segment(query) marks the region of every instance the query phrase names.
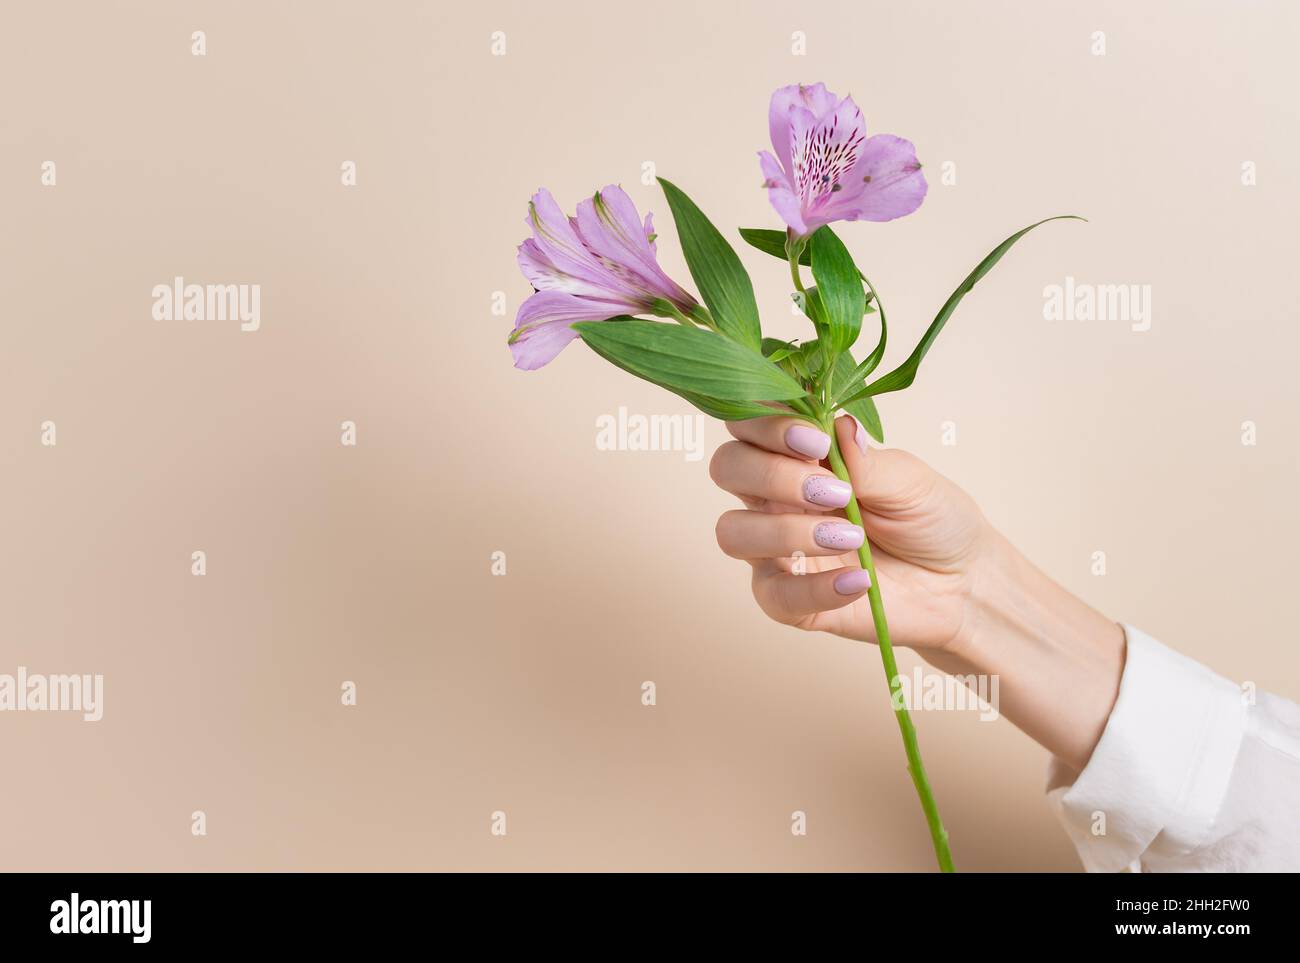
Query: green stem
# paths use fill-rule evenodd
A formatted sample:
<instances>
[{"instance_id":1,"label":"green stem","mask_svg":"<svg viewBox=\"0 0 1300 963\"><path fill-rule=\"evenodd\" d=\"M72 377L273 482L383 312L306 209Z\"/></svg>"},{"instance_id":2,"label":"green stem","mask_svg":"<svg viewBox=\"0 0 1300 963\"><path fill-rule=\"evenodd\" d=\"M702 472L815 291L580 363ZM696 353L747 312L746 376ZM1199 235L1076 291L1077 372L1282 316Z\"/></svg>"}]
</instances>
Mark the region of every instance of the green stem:
<instances>
[{"instance_id":1,"label":"green stem","mask_svg":"<svg viewBox=\"0 0 1300 963\"><path fill-rule=\"evenodd\" d=\"M799 267L799 252L796 251L788 258L792 280L797 291L801 293L805 293L805 288L802 282Z\"/></svg>"},{"instance_id":2,"label":"green stem","mask_svg":"<svg viewBox=\"0 0 1300 963\"><path fill-rule=\"evenodd\" d=\"M685 327L697 327L696 322L685 315L671 303L665 302L665 311L667 316L672 318Z\"/></svg>"},{"instance_id":3,"label":"green stem","mask_svg":"<svg viewBox=\"0 0 1300 963\"><path fill-rule=\"evenodd\" d=\"M795 243L787 240L787 256L793 283L798 293L805 298L807 293L801 278L800 265L800 259L804 245L802 241ZM830 375L834 368L834 358L827 358L822 375L813 386L813 393L824 407L828 402ZM808 305L804 303L799 306L807 313Z\"/></svg>"},{"instance_id":4,"label":"green stem","mask_svg":"<svg viewBox=\"0 0 1300 963\"><path fill-rule=\"evenodd\" d=\"M818 427L822 427L822 419L819 418L811 403L802 399L793 399L785 402L791 409L798 413Z\"/></svg>"},{"instance_id":5,"label":"green stem","mask_svg":"<svg viewBox=\"0 0 1300 963\"><path fill-rule=\"evenodd\" d=\"M707 308L703 305L697 305L689 312L688 317L692 320L716 332L719 331L717 323Z\"/></svg>"},{"instance_id":6,"label":"green stem","mask_svg":"<svg viewBox=\"0 0 1300 963\"><path fill-rule=\"evenodd\" d=\"M940 871L950 873L955 871L949 847L948 835L942 824L938 808L921 759L916 730L904 702L897 667L869 542L865 537L858 553L862 568L869 573L871 582L868 596L881 656L889 686L896 719L900 730L908 763L908 769L920 800L929 828ZM845 481L852 481L840 451L833 423L829 418L823 426L831 438L829 461L835 475ZM845 510L848 520L862 528L862 519L856 498L851 498Z\"/></svg>"}]
</instances>

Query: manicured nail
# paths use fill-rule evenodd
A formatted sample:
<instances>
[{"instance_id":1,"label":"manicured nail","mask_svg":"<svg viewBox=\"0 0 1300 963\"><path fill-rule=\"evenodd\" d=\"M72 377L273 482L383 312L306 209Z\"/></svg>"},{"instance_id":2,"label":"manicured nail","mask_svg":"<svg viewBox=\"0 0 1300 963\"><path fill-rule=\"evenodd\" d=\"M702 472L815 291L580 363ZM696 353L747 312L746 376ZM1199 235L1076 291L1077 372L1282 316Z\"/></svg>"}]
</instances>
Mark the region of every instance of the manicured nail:
<instances>
[{"instance_id":1,"label":"manicured nail","mask_svg":"<svg viewBox=\"0 0 1300 963\"><path fill-rule=\"evenodd\" d=\"M803 425L792 425L785 434L785 442L790 449L811 458L819 460L826 457L829 452L831 440L827 434L819 430Z\"/></svg>"},{"instance_id":2,"label":"manicured nail","mask_svg":"<svg viewBox=\"0 0 1300 963\"><path fill-rule=\"evenodd\" d=\"M841 508L847 505L852 495L852 489L848 483L829 475L810 475L803 484L803 497L811 504L829 508Z\"/></svg>"},{"instance_id":3,"label":"manicured nail","mask_svg":"<svg viewBox=\"0 0 1300 963\"><path fill-rule=\"evenodd\" d=\"M864 455L868 453L868 435L862 423L854 416L850 415L845 415L851 419L855 429L854 438L857 445L860 450Z\"/></svg>"},{"instance_id":4,"label":"manicured nail","mask_svg":"<svg viewBox=\"0 0 1300 963\"><path fill-rule=\"evenodd\" d=\"M814 541L821 547L846 551L859 548L864 542L864 530L858 526L847 522L824 522L817 525L814 530Z\"/></svg>"},{"instance_id":5,"label":"manicured nail","mask_svg":"<svg viewBox=\"0 0 1300 963\"><path fill-rule=\"evenodd\" d=\"M849 569L836 577L833 584L836 592L842 595L855 595L871 587L871 579L869 573L863 569Z\"/></svg>"},{"instance_id":6,"label":"manicured nail","mask_svg":"<svg viewBox=\"0 0 1300 963\"><path fill-rule=\"evenodd\" d=\"M864 455L868 453L868 434L865 428L861 422L854 418L856 426L855 439L856 444Z\"/></svg>"}]
</instances>

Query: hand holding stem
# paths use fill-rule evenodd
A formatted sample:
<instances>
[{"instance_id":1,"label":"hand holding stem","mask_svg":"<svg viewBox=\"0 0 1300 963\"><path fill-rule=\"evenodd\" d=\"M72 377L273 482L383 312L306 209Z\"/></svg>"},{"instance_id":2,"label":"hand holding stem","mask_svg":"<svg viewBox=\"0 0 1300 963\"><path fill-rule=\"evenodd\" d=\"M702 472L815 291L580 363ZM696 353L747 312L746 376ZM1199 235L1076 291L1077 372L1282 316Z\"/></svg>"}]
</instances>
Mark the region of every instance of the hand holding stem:
<instances>
[{"instance_id":1,"label":"hand holding stem","mask_svg":"<svg viewBox=\"0 0 1300 963\"><path fill-rule=\"evenodd\" d=\"M851 418L818 418L826 433L801 419L774 417L728 424L734 440L719 448L709 468L717 485L741 498L747 510L726 512L718 521L717 538L723 551L752 565L754 597L765 613L780 623L881 644L892 696L898 691L892 645L910 646L936 668L955 675L996 677L1000 680L998 712L1074 769L1086 765L1115 701L1124 662L1124 636L1120 627L1045 576L988 523L976 504L961 489L904 450L866 447ZM907 713L897 715L914 781L923 770L911 762L916 736ZM923 778L918 785L938 853L947 847L937 815L927 804ZM857 582L841 592L840 579L860 566L871 575L871 590ZM891 620L884 621L884 598L889 600ZM842 510L842 522L826 511Z\"/></svg>"}]
</instances>

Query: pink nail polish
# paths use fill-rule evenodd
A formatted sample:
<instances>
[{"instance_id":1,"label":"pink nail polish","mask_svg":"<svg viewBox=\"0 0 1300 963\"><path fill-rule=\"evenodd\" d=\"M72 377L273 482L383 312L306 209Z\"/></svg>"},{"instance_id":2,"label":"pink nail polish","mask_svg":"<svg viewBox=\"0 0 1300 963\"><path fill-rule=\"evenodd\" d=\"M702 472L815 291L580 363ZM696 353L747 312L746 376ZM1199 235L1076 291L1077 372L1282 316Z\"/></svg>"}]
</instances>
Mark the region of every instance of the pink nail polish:
<instances>
[{"instance_id":1,"label":"pink nail polish","mask_svg":"<svg viewBox=\"0 0 1300 963\"><path fill-rule=\"evenodd\" d=\"M855 595L870 588L871 580L869 573L863 569L848 569L836 577L833 582L836 592L842 595Z\"/></svg>"},{"instance_id":2,"label":"pink nail polish","mask_svg":"<svg viewBox=\"0 0 1300 963\"><path fill-rule=\"evenodd\" d=\"M852 421L855 428L854 439L859 449L864 455L868 453L868 434L863 425L855 416L847 415Z\"/></svg>"},{"instance_id":3,"label":"pink nail polish","mask_svg":"<svg viewBox=\"0 0 1300 963\"><path fill-rule=\"evenodd\" d=\"M814 540L820 547L845 551L856 549L862 545L865 537L863 529L856 525L846 522L824 522L817 525L814 529Z\"/></svg>"},{"instance_id":4,"label":"pink nail polish","mask_svg":"<svg viewBox=\"0 0 1300 963\"><path fill-rule=\"evenodd\" d=\"M852 495L852 490L849 484L831 475L810 475L803 484L803 497L811 504L828 508L841 508L847 505Z\"/></svg>"},{"instance_id":5,"label":"pink nail polish","mask_svg":"<svg viewBox=\"0 0 1300 963\"><path fill-rule=\"evenodd\" d=\"M785 434L785 442L790 449L811 458L819 460L826 457L829 452L831 441L830 437L822 431L803 425L792 425Z\"/></svg>"}]
</instances>

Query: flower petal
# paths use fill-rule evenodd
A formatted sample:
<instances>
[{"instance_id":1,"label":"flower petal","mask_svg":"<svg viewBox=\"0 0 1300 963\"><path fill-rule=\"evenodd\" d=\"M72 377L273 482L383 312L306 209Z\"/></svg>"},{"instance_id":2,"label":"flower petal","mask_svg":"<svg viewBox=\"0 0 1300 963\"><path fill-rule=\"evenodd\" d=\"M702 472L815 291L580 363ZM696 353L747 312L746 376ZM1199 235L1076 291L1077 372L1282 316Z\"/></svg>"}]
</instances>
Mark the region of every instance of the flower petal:
<instances>
[{"instance_id":1,"label":"flower petal","mask_svg":"<svg viewBox=\"0 0 1300 963\"><path fill-rule=\"evenodd\" d=\"M877 134L868 139L863 147L857 168L849 179L854 191L844 190L845 197L834 199L832 205L851 211L852 215L838 215L837 219L863 219L871 221L887 221L910 214L918 208L926 196L928 186L917 159L914 145L906 139L888 134Z\"/></svg>"},{"instance_id":2,"label":"flower petal","mask_svg":"<svg viewBox=\"0 0 1300 963\"><path fill-rule=\"evenodd\" d=\"M611 279L607 271L592 267L574 267L581 274L570 274L559 269L547 256L535 239L529 238L518 247L517 262L523 274L537 291L561 291L576 295L601 299L608 298L611 293Z\"/></svg>"},{"instance_id":3,"label":"flower petal","mask_svg":"<svg viewBox=\"0 0 1300 963\"><path fill-rule=\"evenodd\" d=\"M851 98L846 97L835 106L834 110L816 120L811 111L795 109L791 114L792 152L791 180L796 194L801 198L805 212L830 202L833 196L850 186L844 182L858 166L866 137L866 124L860 110Z\"/></svg>"},{"instance_id":4,"label":"flower petal","mask_svg":"<svg viewBox=\"0 0 1300 963\"><path fill-rule=\"evenodd\" d=\"M598 285L605 275L596 258L585 248L571 219L564 215L548 190L543 188L532 197L526 222L532 229L537 249L561 273L581 278Z\"/></svg>"},{"instance_id":5,"label":"flower petal","mask_svg":"<svg viewBox=\"0 0 1300 963\"><path fill-rule=\"evenodd\" d=\"M639 297L639 287L604 261L586 246L579 232L576 219L564 215L548 191L543 189L531 199L527 221L535 236L521 244L517 260L521 270L537 290L563 291L588 297L633 300Z\"/></svg>"},{"instance_id":6,"label":"flower petal","mask_svg":"<svg viewBox=\"0 0 1300 963\"><path fill-rule=\"evenodd\" d=\"M657 267L643 224L630 197L618 185L608 185L593 196L580 202L577 207L577 230L588 247L598 254L621 263Z\"/></svg>"},{"instance_id":7,"label":"flower petal","mask_svg":"<svg viewBox=\"0 0 1300 963\"><path fill-rule=\"evenodd\" d=\"M839 99L821 83L812 85L794 85L781 88L773 93L769 108L769 130L771 142L776 155L787 172L792 172L790 150L791 139L790 124L790 108L799 107L811 111L815 121L834 109Z\"/></svg>"},{"instance_id":8,"label":"flower petal","mask_svg":"<svg viewBox=\"0 0 1300 963\"><path fill-rule=\"evenodd\" d=\"M803 218L800 201L791 188L789 180L776 159L771 153L763 151L758 154L760 161L760 167L764 177L763 186L769 190L769 201L785 223L799 235L810 233Z\"/></svg>"},{"instance_id":9,"label":"flower petal","mask_svg":"<svg viewBox=\"0 0 1300 963\"><path fill-rule=\"evenodd\" d=\"M568 343L579 335L568 323L553 322L533 327L510 344L515 367L522 370L536 370L553 360Z\"/></svg>"},{"instance_id":10,"label":"flower petal","mask_svg":"<svg viewBox=\"0 0 1300 963\"><path fill-rule=\"evenodd\" d=\"M634 306L613 302L581 298L561 291L540 291L530 296L521 304L509 342L516 367L526 370L540 368L554 358L578 333L570 326L577 321L604 320L636 310Z\"/></svg>"},{"instance_id":11,"label":"flower petal","mask_svg":"<svg viewBox=\"0 0 1300 963\"><path fill-rule=\"evenodd\" d=\"M516 259L522 273L534 288L540 290L553 288L568 278L546 256L534 238L528 238L519 245Z\"/></svg>"},{"instance_id":12,"label":"flower petal","mask_svg":"<svg viewBox=\"0 0 1300 963\"><path fill-rule=\"evenodd\" d=\"M638 290L650 300L661 298L671 301L685 311L695 306L694 299L666 275L657 263L656 254L648 239L648 234L629 196L618 185L608 185L591 198L580 202L577 208L578 231L584 244L603 260L603 265L631 290Z\"/></svg>"}]
</instances>

